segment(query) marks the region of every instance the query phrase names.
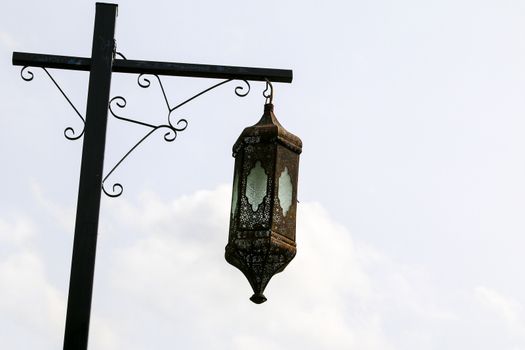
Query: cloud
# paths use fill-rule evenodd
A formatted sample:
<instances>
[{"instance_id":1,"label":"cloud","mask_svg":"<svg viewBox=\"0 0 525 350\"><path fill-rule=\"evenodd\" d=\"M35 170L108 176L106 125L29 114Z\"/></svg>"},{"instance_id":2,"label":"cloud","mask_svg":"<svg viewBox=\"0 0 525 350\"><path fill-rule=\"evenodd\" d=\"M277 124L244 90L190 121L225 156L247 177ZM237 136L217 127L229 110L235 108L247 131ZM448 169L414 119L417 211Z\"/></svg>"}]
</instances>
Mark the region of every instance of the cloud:
<instances>
[{"instance_id":1,"label":"cloud","mask_svg":"<svg viewBox=\"0 0 525 350\"><path fill-rule=\"evenodd\" d=\"M34 254L30 252L19 252L10 255L0 263L0 280L3 287L0 291L0 309L4 312L10 313L17 319L26 323L31 327L41 330L51 331L62 324L63 312L63 298L58 291L47 282L42 261Z\"/></svg>"},{"instance_id":2,"label":"cloud","mask_svg":"<svg viewBox=\"0 0 525 350\"><path fill-rule=\"evenodd\" d=\"M12 222L0 218L0 240L3 248L0 252L0 316L0 326L7 322L10 327L11 333L3 337L11 349L23 349L30 348L35 342L45 348L52 348L60 344L60 340L57 330L62 328L65 309L64 296L53 286L48 281L45 270L45 263L34 250L32 239L36 234L33 223L29 219L20 217Z\"/></svg>"},{"instance_id":3,"label":"cloud","mask_svg":"<svg viewBox=\"0 0 525 350\"><path fill-rule=\"evenodd\" d=\"M43 249L36 244L36 238L40 234L31 220L23 216L10 220L0 218L0 339L2 339L2 348L14 350L23 350L32 348L47 349L57 349L62 347L66 310L66 296L50 280L46 269L47 265L46 254L41 254ZM117 349L118 340L111 330L111 326L101 317L95 316L92 321L92 330L96 335L91 337L94 348L99 348L108 350Z\"/></svg>"},{"instance_id":4,"label":"cloud","mask_svg":"<svg viewBox=\"0 0 525 350\"><path fill-rule=\"evenodd\" d=\"M265 293L269 302L256 306L247 299L253 294L242 273L226 263L223 256L227 237L231 193L229 186L221 186L211 191L202 191L170 201L164 201L153 194L145 192L136 203L125 201L109 203L110 219L105 227L119 230L105 245L115 245L112 256L102 257L111 268L102 279L107 288L104 294L120 296L117 305L113 302L106 314L118 314L117 309L137 309L136 318L120 323L121 338L137 340L123 345L127 349L144 348L148 343L139 332L143 324L149 322L159 322L165 324L154 334L157 338L185 340L191 348L240 349L252 348L279 349L374 349L383 350L395 348L388 334L391 315L399 311L426 320L448 321L455 316L451 312L436 305L431 294L410 279L426 281L424 270L400 266L371 247L355 243L347 229L333 220L322 206L316 203L300 203L298 215L297 256L283 273L276 275L269 284Z\"/></svg>"},{"instance_id":5,"label":"cloud","mask_svg":"<svg viewBox=\"0 0 525 350\"><path fill-rule=\"evenodd\" d=\"M424 267L403 264L363 242L354 239L348 229L333 220L321 204L303 202L299 205L297 234L298 254L286 270L272 279L266 290L267 302L259 306L250 302L251 288L241 272L226 263L223 254L227 239L230 201L230 186L221 186L213 190L203 190L171 200L165 200L152 193L145 193L139 197L105 201L99 236L90 339L90 347L105 350L160 348L176 343L178 348L249 349L306 349L359 349L367 350L463 348L492 349L495 344L510 349L524 348L522 305L488 287L475 287L475 297L435 279ZM0 335L11 350L35 347L30 341L37 341L41 349L54 349L61 346L65 311L65 291L60 292L50 281L46 273L47 259L53 248L38 245L40 233L31 221L22 215L12 220L0 219L0 237L5 247L0 252L0 319ZM487 323L487 311L497 316L508 329L501 331ZM55 208L54 203L42 197L38 203L45 208ZM53 220L64 223L63 210L57 210Z\"/></svg>"},{"instance_id":6,"label":"cloud","mask_svg":"<svg viewBox=\"0 0 525 350\"><path fill-rule=\"evenodd\" d=\"M32 181L31 186L31 191L34 198L37 203L51 216L54 221L61 229L61 231L66 232L69 234L74 231L75 207L68 207L62 206L49 199L46 193L42 189L40 185L36 181Z\"/></svg>"},{"instance_id":7,"label":"cloud","mask_svg":"<svg viewBox=\"0 0 525 350\"><path fill-rule=\"evenodd\" d=\"M114 267L105 279L113 290L111 294L123 295L121 307L131 308L138 304L155 313L157 320L170 320L176 333L179 320L185 320L184 334L163 334L166 339L185 336L192 348L211 347L218 349L241 349L263 347L269 349L297 348L306 349L346 349L351 345L364 349L388 349L381 333L381 324L376 314L357 319L347 316L348 305L354 305L363 313L362 301L371 296L370 284L357 256L351 237L343 227L334 223L320 205L304 203L300 208L298 228L298 255L286 270L272 279L265 294L270 301L257 307L248 300L253 292L241 272L226 263L223 256L227 238L231 191L229 186L222 186L212 191L199 191L192 195L182 197L170 202L163 202L152 194L144 194L136 206L123 203L111 204L111 211L116 213L110 226L124 225L121 230L138 238L117 248L110 265ZM138 349L146 345L129 343L124 346L129 349ZM138 327L132 334L138 334L140 325L129 321L128 328ZM201 337L203 331L207 333L208 340Z\"/></svg>"},{"instance_id":8,"label":"cloud","mask_svg":"<svg viewBox=\"0 0 525 350\"><path fill-rule=\"evenodd\" d=\"M16 42L12 36L8 33L4 31L0 31L0 45L2 46L9 51L14 49L17 43Z\"/></svg>"},{"instance_id":9,"label":"cloud","mask_svg":"<svg viewBox=\"0 0 525 350\"><path fill-rule=\"evenodd\" d=\"M514 335L525 338L525 324L523 321L521 313L523 309L521 304L517 301L505 296L493 289L482 286L475 287L474 294L476 299L483 307L492 312L505 322L510 332Z\"/></svg>"},{"instance_id":10,"label":"cloud","mask_svg":"<svg viewBox=\"0 0 525 350\"><path fill-rule=\"evenodd\" d=\"M0 218L0 242L4 244L8 244L19 245L26 243L34 234L34 228L32 222L28 219L19 215L10 221Z\"/></svg>"}]
</instances>

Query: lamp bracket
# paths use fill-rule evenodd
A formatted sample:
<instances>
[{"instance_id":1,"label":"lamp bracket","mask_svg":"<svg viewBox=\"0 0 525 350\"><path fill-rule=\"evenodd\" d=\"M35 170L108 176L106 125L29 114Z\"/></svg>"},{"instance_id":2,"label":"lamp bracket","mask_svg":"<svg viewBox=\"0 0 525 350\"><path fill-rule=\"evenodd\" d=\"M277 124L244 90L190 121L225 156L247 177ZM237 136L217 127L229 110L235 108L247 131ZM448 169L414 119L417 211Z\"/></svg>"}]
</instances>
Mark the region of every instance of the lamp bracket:
<instances>
[{"instance_id":1,"label":"lamp bracket","mask_svg":"<svg viewBox=\"0 0 525 350\"><path fill-rule=\"evenodd\" d=\"M235 79L226 79L207 88L181 102L174 106L170 104L165 88L159 75L142 73L137 76L137 83L140 87L145 89L150 87L152 78L157 81L164 100L167 112L166 122L162 124L153 124L139 120L123 116L117 111L126 108L127 102L123 96L114 96L109 102L109 110L112 116L119 120L143 126L148 129L147 133L130 148L111 169L104 177L102 181L102 189L105 194L110 197L119 197L123 192L123 187L121 183L116 182L111 185L111 190L106 189L106 181L133 151L154 133L160 130L164 130L164 140L167 142L173 142L176 138L178 134L186 129L188 125L187 119L181 118L177 120L172 120L172 113L179 108L208 92L234 80ZM82 129L79 133L72 127L67 127L64 131L64 136L69 140L76 140L81 138L84 133L85 119L61 87L50 73L46 67L41 67L48 76L81 120L83 125ZM251 89L250 83L246 80L241 80L246 86L240 85L235 87L234 91L237 96L244 97L248 95ZM21 71L21 76L24 81L32 81L34 77L34 73L30 70L33 67L24 66ZM118 52L114 53L126 60L125 56Z\"/></svg>"},{"instance_id":2,"label":"lamp bracket","mask_svg":"<svg viewBox=\"0 0 525 350\"><path fill-rule=\"evenodd\" d=\"M77 140L81 138L84 133L85 119L81 114L77 108L72 102L71 100L60 86L57 81L50 73L46 67L41 67L40 66L57 88L62 95L66 100L75 112L82 122L82 130L77 133L73 127L67 127L64 131L64 135L66 139L71 140ZM24 66L21 70L20 75L23 80L28 82L33 80L34 74L30 69L34 67Z\"/></svg>"},{"instance_id":3,"label":"lamp bracket","mask_svg":"<svg viewBox=\"0 0 525 350\"><path fill-rule=\"evenodd\" d=\"M116 109L122 109L126 107L127 101L123 96L115 96L108 103L110 112L116 119L143 126L149 130L111 169L102 179L102 190L108 197L119 197L123 191L123 186L116 182L111 186L112 190L108 191L105 187L105 182L127 157L150 136L158 130L165 129L164 140L170 142L175 140L179 132L184 131L188 125L188 120L181 118L174 122L171 117L172 112L200 96L218 87L234 80L244 82L246 86L239 85L235 87L235 94L240 97L246 96L250 91L250 81L266 81L266 88L263 93L267 103L272 103L274 92L272 82L284 82L289 83L293 80L291 70L193 64L129 60L121 53L116 50L116 42L114 44L112 70L114 72L138 74L137 83L142 88L150 88L152 76L157 82L165 102L167 110L167 116L166 123L157 125L126 117L117 114ZM67 127L64 131L64 136L69 140L78 140L84 135L85 119L58 83L50 73L48 69L53 68L89 71L92 63L90 58L66 56L46 55L30 53L13 52L13 64L23 66L21 73L22 80L33 81L34 75L30 68L38 67L42 68L75 112L82 122L82 129L79 133L72 127ZM162 75L225 79L220 82L204 90L174 106L170 104L163 84L160 77Z\"/></svg>"},{"instance_id":4,"label":"lamp bracket","mask_svg":"<svg viewBox=\"0 0 525 350\"><path fill-rule=\"evenodd\" d=\"M166 123L157 125L130 118L117 114L116 108L125 109L127 102L123 96L116 96L111 99L109 105L109 110L112 116L119 120L140 125L150 130L128 151L124 155L112 168L102 180L102 189L105 194L110 197L117 197L121 195L123 191L123 187L120 183L116 182L111 186L111 191L108 191L105 186L106 181L111 175L120 165L137 147L158 130L164 130L164 140L167 142L173 142L176 138L178 134L186 129L188 125L187 119L181 118L176 121L172 119L172 113L179 108L200 96L220 86L233 81L233 79L226 79L200 92L172 107L168 99L164 86L160 77L155 74L140 74L137 79L138 85L142 88L149 88L151 85L151 75L157 82L165 102L167 113ZM251 88L248 80L242 80L247 86L237 85L234 91L237 96L242 97L247 96Z\"/></svg>"}]
</instances>

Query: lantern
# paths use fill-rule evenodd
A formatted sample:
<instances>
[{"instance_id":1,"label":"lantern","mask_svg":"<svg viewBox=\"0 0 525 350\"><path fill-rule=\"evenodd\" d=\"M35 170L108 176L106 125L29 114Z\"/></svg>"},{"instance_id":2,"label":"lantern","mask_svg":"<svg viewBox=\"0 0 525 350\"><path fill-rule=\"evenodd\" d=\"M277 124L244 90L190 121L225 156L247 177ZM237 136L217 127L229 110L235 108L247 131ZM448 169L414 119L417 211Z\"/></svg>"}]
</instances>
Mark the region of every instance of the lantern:
<instances>
[{"instance_id":1,"label":"lantern","mask_svg":"<svg viewBox=\"0 0 525 350\"><path fill-rule=\"evenodd\" d=\"M231 212L228 244L225 249L225 257L228 262L242 271L250 283L255 294L249 299L258 304L266 301L263 291L274 274L283 271L296 254L296 219L297 187L299 156L302 150L302 141L296 136L288 132L280 125L273 112L273 103L267 103L264 107L264 113L258 124L245 128L233 147L233 155L235 163Z\"/></svg>"}]
</instances>

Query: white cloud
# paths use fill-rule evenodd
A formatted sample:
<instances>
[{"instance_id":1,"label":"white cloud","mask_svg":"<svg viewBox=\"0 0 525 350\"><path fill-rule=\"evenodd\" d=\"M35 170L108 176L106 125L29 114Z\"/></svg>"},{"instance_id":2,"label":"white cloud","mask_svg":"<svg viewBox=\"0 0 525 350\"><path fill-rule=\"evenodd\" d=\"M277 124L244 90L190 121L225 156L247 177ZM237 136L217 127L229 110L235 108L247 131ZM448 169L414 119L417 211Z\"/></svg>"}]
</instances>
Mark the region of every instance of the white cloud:
<instances>
[{"instance_id":1,"label":"white cloud","mask_svg":"<svg viewBox=\"0 0 525 350\"><path fill-rule=\"evenodd\" d=\"M2 348L14 350L23 350L37 347L41 349L57 349L62 347L66 310L66 296L50 281L46 268L46 258L40 254L35 241L39 233L30 219L19 217L10 222L0 217L0 240L1 245L0 256L0 336L2 340ZM92 320L92 330L96 335L92 337L93 348L109 350L117 349L118 340L112 331L110 326L103 318L94 316Z\"/></svg>"},{"instance_id":2,"label":"white cloud","mask_svg":"<svg viewBox=\"0 0 525 350\"><path fill-rule=\"evenodd\" d=\"M4 219L0 218L0 242L4 244L14 244L19 245L27 242L34 234L34 228L30 220L22 216L18 215L13 219L10 220L15 222L10 222Z\"/></svg>"},{"instance_id":3,"label":"white cloud","mask_svg":"<svg viewBox=\"0 0 525 350\"><path fill-rule=\"evenodd\" d=\"M16 42L12 36L8 33L4 31L0 31L0 45L4 46L7 50L11 50L15 48L16 44Z\"/></svg>"},{"instance_id":4,"label":"white cloud","mask_svg":"<svg viewBox=\"0 0 525 350\"><path fill-rule=\"evenodd\" d=\"M512 334L518 336L525 338L525 324L521 314L523 309L521 304L517 301L505 296L493 289L482 286L475 287L474 293L477 301L483 305L484 307L494 313L504 321Z\"/></svg>"},{"instance_id":5,"label":"white cloud","mask_svg":"<svg viewBox=\"0 0 525 350\"><path fill-rule=\"evenodd\" d=\"M32 239L36 234L33 223L28 219L18 218L12 224L0 218L0 240L3 244L0 254L0 325L7 321L13 331L5 337L11 349L23 349L30 348L34 342L41 344L43 349L54 348L61 343L61 336L60 331L63 327L63 318L65 314L65 301L63 295L53 286L48 281L45 269L45 263L34 250Z\"/></svg>"},{"instance_id":6,"label":"white cloud","mask_svg":"<svg viewBox=\"0 0 525 350\"><path fill-rule=\"evenodd\" d=\"M121 296L113 308L135 309L146 320L171 324L175 334L161 332L156 337L179 339L183 336L192 347L213 347L217 349L246 348L250 343L270 349L298 348L305 349L394 349L385 328L385 318L399 310L424 319L450 320L452 313L435 305L431 295L408 279L415 277L420 278L424 273L416 269L405 268L370 247L356 244L346 228L334 222L322 207L315 203L300 203L298 217L298 254L284 272L275 276L266 289L267 303L257 306L250 303L251 289L241 272L226 263L223 256L227 237L230 201L230 186L222 186L212 191L203 191L168 202L163 201L150 193L142 195L138 203L131 205L129 201L111 202L109 206L111 220L105 224L126 234L114 234L115 249L107 259L112 267L101 283L109 285L104 293ZM120 338L140 338L141 321L128 320L119 327L121 332L129 334ZM129 349L138 349L146 345L139 341L123 345ZM201 332L206 332L208 340L200 338ZM184 320L185 326L181 328L179 321ZM117 313L107 310L107 314Z\"/></svg>"},{"instance_id":7,"label":"white cloud","mask_svg":"<svg viewBox=\"0 0 525 350\"><path fill-rule=\"evenodd\" d=\"M230 186L222 186L213 191L200 191L165 204L152 194L143 195L138 206L121 203L111 203L111 210L119 214L111 221L111 226L124 225L120 229L125 232L135 232L138 239L118 248L112 263L114 267L107 277L114 294L125 295L120 306L130 308L136 305L146 305L148 310L155 310L158 319L170 318L174 324L183 318L189 330L184 334L192 343L192 347L205 346L219 349L246 348L247 344L258 344L268 349L285 349L290 344L303 349L346 349L351 345L363 349L389 349L381 332L381 322L377 314L365 315L361 304L371 296L370 284L355 252L355 247L348 232L341 226L332 222L326 212L317 204L302 203L300 207L298 230L298 255L286 270L272 279L265 293L269 301L261 306L253 305L248 299L253 292L241 272L226 263L223 256L227 237L230 201ZM358 318L349 317L347 308L355 306L362 317ZM203 330L209 335L210 343L198 338ZM141 348L136 344L127 344L128 349Z\"/></svg>"},{"instance_id":8,"label":"white cloud","mask_svg":"<svg viewBox=\"0 0 525 350\"><path fill-rule=\"evenodd\" d=\"M54 287L50 285L46 279L44 266L41 260L34 254L30 252L20 252L15 254L9 255L6 259L2 259L0 263L0 279L2 287L0 291L0 309L5 313L9 313L20 321L27 322L30 327L51 332L61 326L64 313L64 299Z\"/></svg>"},{"instance_id":9,"label":"white cloud","mask_svg":"<svg viewBox=\"0 0 525 350\"><path fill-rule=\"evenodd\" d=\"M63 232L72 233L74 229L75 207L65 207L58 204L49 199L40 186L35 180L31 184L31 190L36 202L50 215L62 230Z\"/></svg>"},{"instance_id":10,"label":"white cloud","mask_svg":"<svg viewBox=\"0 0 525 350\"><path fill-rule=\"evenodd\" d=\"M120 340L114 331L115 325L110 322L106 319L95 314L93 314L90 323L90 336L88 344L89 349L117 350L122 348L120 344Z\"/></svg>"},{"instance_id":11,"label":"white cloud","mask_svg":"<svg viewBox=\"0 0 525 350\"><path fill-rule=\"evenodd\" d=\"M248 299L253 292L241 272L226 263L223 257L229 218L230 186L221 186L214 190L197 192L168 202L151 193L143 194L136 202L129 198L105 202L98 251L89 348L108 350L162 348L175 343L182 348L246 349L346 349L383 350L440 349L439 344L456 344L449 349L471 348L490 349L490 344L505 344L505 348L523 348L523 322L518 301L510 299L487 287L476 287L474 304L470 295L440 284L421 266L408 266L397 262L363 242L356 242L346 228L334 221L323 207L315 203L301 203L299 208L297 234L298 254L284 272L275 276L266 289L267 303L255 306ZM24 340L29 333L47 349L61 347L65 310L65 292L59 292L46 276L46 255L36 243L39 233L30 221L21 216L11 221L0 220L0 237L8 249L0 253L0 325L14 321L17 326L12 333L0 334L13 349L24 349L33 345ZM486 332L487 323L478 316L487 310L499 316L513 336L493 330ZM52 209L54 204L42 198L41 203ZM479 333L479 339L472 339L469 332ZM56 221L62 221L61 214L54 217Z\"/></svg>"}]
</instances>

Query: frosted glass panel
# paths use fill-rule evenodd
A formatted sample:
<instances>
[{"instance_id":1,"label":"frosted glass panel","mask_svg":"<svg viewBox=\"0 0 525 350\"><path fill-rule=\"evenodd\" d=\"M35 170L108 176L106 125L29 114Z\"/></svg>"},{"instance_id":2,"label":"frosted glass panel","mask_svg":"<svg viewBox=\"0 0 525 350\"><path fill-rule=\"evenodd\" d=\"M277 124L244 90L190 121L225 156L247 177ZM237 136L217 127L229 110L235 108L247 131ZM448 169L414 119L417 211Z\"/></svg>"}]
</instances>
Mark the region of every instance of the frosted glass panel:
<instances>
[{"instance_id":1,"label":"frosted glass panel","mask_svg":"<svg viewBox=\"0 0 525 350\"><path fill-rule=\"evenodd\" d=\"M292 181L286 166L284 170L281 174L279 178L279 183L278 196L281 207L283 211L283 215L286 216L289 209L290 209L292 202Z\"/></svg>"},{"instance_id":2,"label":"frosted glass panel","mask_svg":"<svg viewBox=\"0 0 525 350\"><path fill-rule=\"evenodd\" d=\"M232 196L231 214L232 216L235 215L236 207L237 209L238 193L238 171L236 170L235 172L233 185Z\"/></svg>"},{"instance_id":3,"label":"frosted glass panel","mask_svg":"<svg viewBox=\"0 0 525 350\"><path fill-rule=\"evenodd\" d=\"M258 207L262 202L267 192L267 181L268 177L265 172L262 166L260 161L257 161L255 165L251 170L247 178L246 191L246 196L250 205L252 206L252 211L257 211Z\"/></svg>"}]
</instances>

